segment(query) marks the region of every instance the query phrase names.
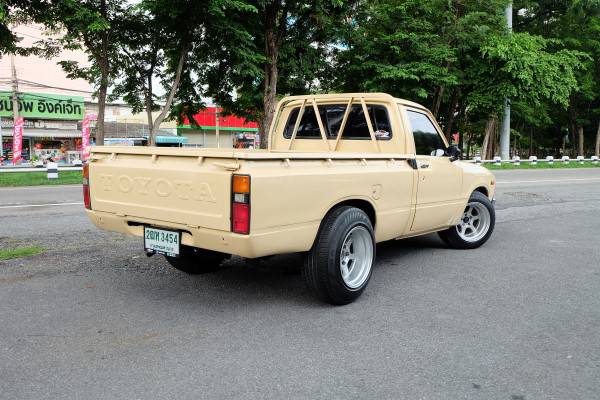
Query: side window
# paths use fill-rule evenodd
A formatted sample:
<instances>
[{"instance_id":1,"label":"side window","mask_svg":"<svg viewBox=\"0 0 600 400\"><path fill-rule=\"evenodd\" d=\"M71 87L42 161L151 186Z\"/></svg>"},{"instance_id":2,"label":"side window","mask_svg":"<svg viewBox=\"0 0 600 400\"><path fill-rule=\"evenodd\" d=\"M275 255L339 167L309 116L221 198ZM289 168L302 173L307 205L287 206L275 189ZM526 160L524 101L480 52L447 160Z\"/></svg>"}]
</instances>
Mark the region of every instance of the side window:
<instances>
[{"instance_id":1,"label":"side window","mask_svg":"<svg viewBox=\"0 0 600 400\"><path fill-rule=\"evenodd\" d=\"M426 114L414 111L407 111L407 113L412 129L415 145L417 155L430 155L438 149L446 150L446 146L440 135L434 125Z\"/></svg>"},{"instance_id":2,"label":"side window","mask_svg":"<svg viewBox=\"0 0 600 400\"><path fill-rule=\"evenodd\" d=\"M343 132L342 139L370 139L370 135L366 119L361 104L354 104L350 112ZM347 104L335 104L333 105L325 105L319 106L319 111L328 139L335 139L340 128L346 109ZM367 105L368 110L377 140L389 140L392 136L391 124L386 107L382 105ZM320 134L318 124L312 106L306 107L297 132L296 138L301 139L316 138L320 138ZM300 108L298 107L291 112L284 131L284 136L287 140L292 136L294 127Z\"/></svg>"}]
</instances>

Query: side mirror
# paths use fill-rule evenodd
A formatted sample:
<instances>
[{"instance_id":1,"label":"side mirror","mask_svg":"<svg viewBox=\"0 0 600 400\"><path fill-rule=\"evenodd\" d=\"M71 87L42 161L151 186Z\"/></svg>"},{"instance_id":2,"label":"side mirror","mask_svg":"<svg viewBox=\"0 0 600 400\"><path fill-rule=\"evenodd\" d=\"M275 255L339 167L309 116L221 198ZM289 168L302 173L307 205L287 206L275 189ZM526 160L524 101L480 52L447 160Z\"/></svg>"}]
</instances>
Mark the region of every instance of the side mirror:
<instances>
[{"instance_id":1,"label":"side mirror","mask_svg":"<svg viewBox=\"0 0 600 400\"><path fill-rule=\"evenodd\" d=\"M441 149L437 149L431 152L431 156L437 157L441 157L445 155L445 151Z\"/></svg>"},{"instance_id":2,"label":"side mirror","mask_svg":"<svg viewBox=\"0 0 600 400\"><path fill-rule=\"evenodd\" d=\"M450 145L446 150L445 154L449 157L451 162L455 161L460 159L462 154L459 148L455 145Z\"/></svg>"}]
</instances>

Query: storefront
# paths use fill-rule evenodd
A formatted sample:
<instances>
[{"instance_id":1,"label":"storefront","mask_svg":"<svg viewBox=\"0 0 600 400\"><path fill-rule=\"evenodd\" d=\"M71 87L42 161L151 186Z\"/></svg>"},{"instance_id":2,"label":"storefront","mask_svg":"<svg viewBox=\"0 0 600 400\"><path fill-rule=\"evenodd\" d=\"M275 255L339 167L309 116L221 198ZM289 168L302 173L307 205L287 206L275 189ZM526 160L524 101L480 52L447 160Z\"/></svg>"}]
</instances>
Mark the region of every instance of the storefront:
<instances>
[{"instance_id":1,"label":"storefront","mask_svg":"<svg viewBox=\"0 0 600 400\"><path fill-rule=\"evenodd\" d=\"M209 107L194 115L194 120L195 124L190 124L190 121L184 118L183 124L177 127L179 136L184 136L188 138L188 143L184 146L191 147L210 147L233 148L259 148L258 125L254 122L248 122L243 118L235 116L221 116L222 109L213 107Z\"/></svg>"},{"instance_id":2,"label":"storefront","mask_svg":"<svg viewBox=\"0 0 600 400\"><path fill-rule=\"evenodd\" d=\"M52 160L61 163L71 164L75 161L81 159L82 143L81 124L84 114L84 104L83 97L46 94L27 93L19 95L19 114L24 117L22 144L22 161L31 162ZM11 93L7 92L0 92L0 124L2 128L2 156L0 156L0 163L7 164L12 163L13 140L13 115Z\"/></svg>"},{"instance_id":3,"label":"storefront","mask_svg":"<svg viewBox=\"0 0 600 400\"><path fill-rule=\"evenodd\" d=\"M148 142L148 136L143 136L139 137L120 137L104 138L104 145L109 146L147 146ZM169 136L157 135L155 141L156 139L156 147L180 147L184 146L187 142L187 138L178 136Z\"/></svg>"}]
</instances>

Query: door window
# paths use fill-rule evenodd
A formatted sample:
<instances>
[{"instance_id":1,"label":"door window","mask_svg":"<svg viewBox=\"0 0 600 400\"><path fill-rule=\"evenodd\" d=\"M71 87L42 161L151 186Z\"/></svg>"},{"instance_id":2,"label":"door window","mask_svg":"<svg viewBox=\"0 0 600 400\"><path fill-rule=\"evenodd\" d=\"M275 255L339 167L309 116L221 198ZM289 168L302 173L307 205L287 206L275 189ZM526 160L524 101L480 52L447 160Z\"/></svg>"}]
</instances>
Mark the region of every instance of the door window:
<instances>
[{"instance_id":1,"label":"door window","mask_svg":"<svg viewBox=\"0 0 600 400\"><path fill-rule=\"evenodd\" d=\"M436 150L439 149L446 150L446 145L432 122L426 114L414 111L407 111L408 116L412 130L417 155L434 155Z\"/></svg>"}]
</instances>

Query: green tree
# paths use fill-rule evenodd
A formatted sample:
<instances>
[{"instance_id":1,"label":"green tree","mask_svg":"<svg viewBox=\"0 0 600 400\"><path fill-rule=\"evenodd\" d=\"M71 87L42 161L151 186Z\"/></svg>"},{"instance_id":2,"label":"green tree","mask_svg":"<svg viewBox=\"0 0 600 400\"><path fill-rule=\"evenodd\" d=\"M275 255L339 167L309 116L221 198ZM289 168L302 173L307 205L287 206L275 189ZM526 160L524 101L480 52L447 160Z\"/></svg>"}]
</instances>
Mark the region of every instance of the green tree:
<instances>
[{"instance_id":1,"label":"green tree","mask_svg":"<svg viewBox=\"0 0 600 400\"><path fill-rule=\"evenodd\" d=\"M336 40L335 29L347 9L347 2L341 0L317 1L306 2L295 0L260 0L253 3L257 12L231 18L241 32L246 32L252 39L253 44L232 57L222 58L209 70L209 93L227 110L259 122L261 143L264 148L267 144L265 139L273 118L277 99L280 89L297 94L316 91L323 87L319 78L331 75L330 55L334 52L332 45ZM229 54L229 50L223 50L222 53Z\"/></svg>"},{"instance_id":2,"label":"green tree","mask_svg":"<svg viewBox=\"0 0 600 400\"><path fill-rule=\"evenodd\" d=\"M149 128L149 145L154 145L157 132L161 122L166 118L175 100L186 104L199 102L202 82L192 76L189 66L190 54L201 55L202 59L196 57L194 61L202 65L206 65L210 56L211 48L217 44L210 42L215 35L212 31L216 26L220 30L223 26L227 26L226 15L231 9L236 10L248 6L241 2L228 0L213 0L203 3L185 0L170 1L158 0L144 0L138 5L131 8L127 13L127 25L119 34L118 40L119 44L118 52L123 56L118 68L120 76L115 86L112 97L121 97L132 107L134 112L146 111ZM166 94L162 96L156 95L155 84L159 79ZM162 110L157 117L153 118L152 111Z\"/></svg>"},{"instance_id":3,"label":"green tree","mask_svg":"<svg viewBox=\"0 0 600 400\"><path fill-rule=\"evenodd\" d=\"M489 1L404 0L380 1L367 1L350 25L347 37L347 51L340 53L338 70L346 72L341 76L340 89L348 91L386 91L396 96L417 101L429 106L444 126L446 135L449 139L458 118L459 128L485 130L476 136L485 143L484 150L493 148L495 132L504 97L536 106L545 101L564 106L568 105L568 98L578 86L574 73L580 65L580 53L561 48L558 42L545 40L539 36L508 33L503 13L507 0Z\"/></svg>"},{"instance_id":4,"label":"green tree","mask_svg":"<svg viewBox=\"0 0 600 400\"><path fill-rule=\"evenodd\" d=\"M527 32L553 40L550 46L556 49L566 48L587 55L583 59L582 67L575 72L578 90L570 94L568 108L553 110L551 121L546 126L547 133L553 133L555 141L560 142L564 132L564 127L568 127L570 141L574 147L571 151L571 155L583 155L593 152L600 153L600 14L600 0L557 1L523 0L515 2L515 27L517 31ZM595 133L597 146L589 146L586 152L585 143L591 143ZM587 132L587 141L583 133Z\"/></svg>"},{"instance_id":5,"label":"green tree","mask_svg":"<svg viewBox=\"0 0 600 400\"><path fill-rule=\"evenodd\" d=\"M338 70L346 72L341 76L340 88L349 91L387 91L397 96L411 99L428 105L445 127L447 137L451 134L456 116L469 110L466 100L472 86L483 77L472 73L481 59L481 46L488 37L506 34L502 11L508 1L501 0L465 2L461 0L450 1L442 0L394 0L390 1L366 1L350 24L346 40L348 50L340 55Z\"/></svg>"},{"instance_id":6,"label":"green tree","mask_svg":"<svg viewBox=\"0 0 600 400\"><path fill-rule=\"evenodd\" d=\"M109 86L115 74L114 65L117 55L116 32L123 27L123 15L126 5L125 0L26 0L15 2L16 6L29 18L38 23L42 24L59 35L59 39L46 43L46 50L62 48L85 51L89 55L90 66L83 66L74 61L64 60L60 62L69 77L86 79L97 88L98 110L96 142L101 145L104 140L104 121L105 107Z\"/></svg>"}]
</instances>

